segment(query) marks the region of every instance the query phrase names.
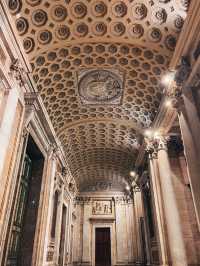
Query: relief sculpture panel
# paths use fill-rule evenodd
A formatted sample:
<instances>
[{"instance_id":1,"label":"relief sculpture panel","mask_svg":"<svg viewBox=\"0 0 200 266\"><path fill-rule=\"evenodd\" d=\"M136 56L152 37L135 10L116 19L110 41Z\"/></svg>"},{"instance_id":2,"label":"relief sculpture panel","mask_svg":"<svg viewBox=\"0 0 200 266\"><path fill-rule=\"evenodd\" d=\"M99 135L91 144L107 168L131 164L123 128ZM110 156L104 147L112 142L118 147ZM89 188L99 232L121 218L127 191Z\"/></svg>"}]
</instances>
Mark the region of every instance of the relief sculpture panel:
<instances>
[{"instance_id":1,"label":"relief sculpture panel","mask_svg":"<svg viewBox=\"0 0 200 266\"><path fill-rule=\"evenodd\" d=\"M112 213L112 200L94 200L92 203L92 215L111 215Z\"/></svg>"}]
</instances>

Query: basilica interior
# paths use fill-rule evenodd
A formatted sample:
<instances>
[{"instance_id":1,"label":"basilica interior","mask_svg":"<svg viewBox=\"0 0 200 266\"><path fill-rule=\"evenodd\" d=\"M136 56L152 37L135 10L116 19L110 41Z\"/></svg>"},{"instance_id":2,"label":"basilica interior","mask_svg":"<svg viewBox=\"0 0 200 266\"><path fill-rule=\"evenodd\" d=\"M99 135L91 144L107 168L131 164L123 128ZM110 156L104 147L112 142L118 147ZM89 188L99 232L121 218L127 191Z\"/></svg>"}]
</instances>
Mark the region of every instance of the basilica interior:
<instances>
[{"instance_id":1,"label":"basilica interior","mask_svg":"<svg viewBox=\"0 0 200 266\"><path fill-rule=\"evenodd\" d=\"M5 266L187 266L200 266L200 44L200 0L0 0L0 265Z\"/></svg>"}]
</instances>

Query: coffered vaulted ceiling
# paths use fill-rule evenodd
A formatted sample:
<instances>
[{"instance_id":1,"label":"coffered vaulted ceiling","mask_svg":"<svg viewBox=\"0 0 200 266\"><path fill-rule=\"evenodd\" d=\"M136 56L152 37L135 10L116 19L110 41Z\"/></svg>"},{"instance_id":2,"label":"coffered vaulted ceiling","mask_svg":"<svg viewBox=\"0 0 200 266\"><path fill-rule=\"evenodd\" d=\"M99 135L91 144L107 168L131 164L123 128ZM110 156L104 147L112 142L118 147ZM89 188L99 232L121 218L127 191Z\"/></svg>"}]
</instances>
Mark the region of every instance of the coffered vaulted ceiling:
<instances>
[{"instance_id":1,"label":"coffered vaulted ceiling","mask_svg":"<svg viewBox=\"0 0 200 266\"><path fill-rule=\"evenodd\" d=\"M159 108L162 92L160 84L161 76L166 72L176 44L177 39L184 22L189 4L189 0L126 0L122 1L110 0L95 1L91 0L84 0L80 1L72 0L9 0L8 7L15 20L16 27L22 40L25 51L28 55L33 69L33 76L58 136L64 147L71 170L81 189L99 180L108 180L116 183L123 183L134 164L140 143L139 136L145 128L149 127L154 119Z\"/></svg>"}]
</instances>

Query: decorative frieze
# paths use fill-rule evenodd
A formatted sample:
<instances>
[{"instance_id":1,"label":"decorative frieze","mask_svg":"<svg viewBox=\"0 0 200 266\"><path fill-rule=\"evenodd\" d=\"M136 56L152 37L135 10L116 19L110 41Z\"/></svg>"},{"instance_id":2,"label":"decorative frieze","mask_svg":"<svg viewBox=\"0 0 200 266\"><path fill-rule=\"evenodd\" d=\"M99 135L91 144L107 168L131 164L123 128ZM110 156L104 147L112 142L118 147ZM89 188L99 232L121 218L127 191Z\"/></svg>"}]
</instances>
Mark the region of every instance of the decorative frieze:
<instances>
[{"instance_id":1,"label":"decorative frieze","mask_svg":"<svg viewBox=\"0 0 200 266\"><path fill-rule=\"evenodd\" d=\"M128 195L124 196L120 196L114 197L115 204L117 205L132 204L133 203L133 199Z\"/></svg>"},{"instance_id":2,"label":"decorative frieze","mask_svg":"<svg viewBox=\"0 0 200 266\"><path fill-rule=\"evenodd\" d=\"M92 202L92 215L112 215L112 199L94 199Z\"/></svg>"},{"instance_id":3,"label":"decorative frieze","mask_svg":"<svg viewBox=\"0 0 200 266\"><path fill-rule=\"evenodd\" d=\"M76 204L81 204L79 205L87 204L91 204L92 202L91 201L91 197L84 196L86 197L76 197L75 202L76 200Z\"/></svg>"}]
</instances>

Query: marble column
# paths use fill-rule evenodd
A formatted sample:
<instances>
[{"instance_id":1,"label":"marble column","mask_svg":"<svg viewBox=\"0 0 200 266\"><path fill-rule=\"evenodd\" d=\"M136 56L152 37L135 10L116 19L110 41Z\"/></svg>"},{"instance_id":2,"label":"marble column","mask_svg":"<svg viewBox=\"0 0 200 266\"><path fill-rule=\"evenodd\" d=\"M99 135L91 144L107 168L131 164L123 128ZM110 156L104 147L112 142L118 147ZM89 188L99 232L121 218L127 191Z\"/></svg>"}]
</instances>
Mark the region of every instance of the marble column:
<instances>
[{"instance_id":1,"label":"marble column","mask_svg":"<svg viewBox=\"0 0 200 266\"><path fill-rule=\"evenodd\" d=\"M156 138L157 144L158 144L157 148L158 152L158 162L160 177L160 181L162 194L164 211L168 236L168 239L171 257L172 263L173 266L188 266L187 262L185 250L184 241L181 228L181 224L178 209L174 191L172 180L172 174L169 160L167 150L167 139L161 136Z\"/></svg>"},{"instance_id":2,"label":"marble column","mask_svg":"<svg viewBox=\"0 0 200 266\"><path fill-rule=\"evenodd\" d=\"M64 190L64 185L61 180L61 190L59 196L58 204L57 209L56 226L55 243L55 248L54 261L58 264L59 259L59 255L60 239L61 231L62 215L63 204Z\"/></svg>"},{"instance_id":3,"label":"marble column","mask_svg":"<svg viewBox=\"0 0 200 266\"><path fill-rule=\"evenodd\" d=\"M141 193L138 187L134 191L134 212L135 222L134 220L135 226L135 231L134 229L135 235L135 240L137 247L136 245L135 256L135 264L138 265L142 265L143 263L143 254L141 240L140 230L140 226L139 221L140 221L140 217L142 217L142 204Z\"/></svg>"},{"instance_id":4,"label":"marble column","mask_svg":"<svg viewBox=\"0 0 200 266\"><path fill-rule=\"evenodd\" d=\"M153 197L155 213L155 217L157 228L157 232L159 244L160 255L161 265L164 266L168 266L168 259L167 246L166 231L164 217L162 202L161 190L160 186L159 177L158 165L157 158L157 152L153 152L149 153L149 157L150 175L151 186Z\"/></svg>"},{"instance_id":5,"label":"marble column","mask_svg":"<svg viewBox=\"0 0 200 266\"><path fill-rule=\"evenodd\" d=\"M145 239L146 255L146 264L144 265L149 266L151 265L151 251L150 236L148 222L147 209L145 196L145 192L142 187L141 191L142 201L142 211L144 218L144 235Z\"/></svg>"},{"instance_id":6,"label":"marble column","mask_svg":"<svg viewBox=\"0 0 200 266\"><path fill-rule=\"evenodd\" d=\"M200 141L199 137L200 127L200 119L194 102L192 98L191 91L187 91L182 97L182 106L179 105L178 115L182 138L184 147L184 151L187 163L188 169L188 175L190 183L193 200L198 224L200 231L200 173Z\"/></svg>"},{"instance_id":7,"label":"marble column","mask_svg":"<svg viewBox=\"0 0 200 266\"><path fill-rule=\"evenodd\" d=\"M51 226L51 215L53 204L54 181L54 180L56 173L56 155L50 147L48 154L48 164L46 176L47 181L46 190L46 198L44 204L44 217L45 223L43 220L42 228L43 226L43 230L41 230L43 234L44 241L42 244L40 254L43 250L43 254L42 263L40 264L45 264L48 250L49 238L49 234Z\"/></svg>"},{"instance_id":8,"label":"marble column","mask_svg":"<svg viewBox=\"0 0 200 266\"><path fill-rule=\"evenodd\" d=\"M84 205L83 222L83 248L82 263L83 265L90 266L91 264L91 228L89 219L90 215L91 208L90 203L90 199L86 200L84 200Z\"/></svg>"}]
</instances>

